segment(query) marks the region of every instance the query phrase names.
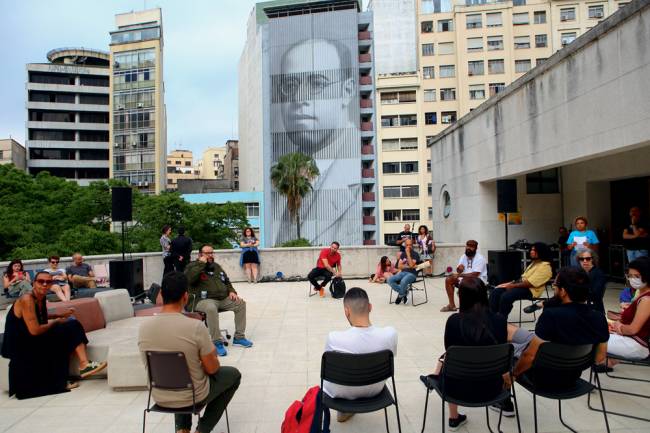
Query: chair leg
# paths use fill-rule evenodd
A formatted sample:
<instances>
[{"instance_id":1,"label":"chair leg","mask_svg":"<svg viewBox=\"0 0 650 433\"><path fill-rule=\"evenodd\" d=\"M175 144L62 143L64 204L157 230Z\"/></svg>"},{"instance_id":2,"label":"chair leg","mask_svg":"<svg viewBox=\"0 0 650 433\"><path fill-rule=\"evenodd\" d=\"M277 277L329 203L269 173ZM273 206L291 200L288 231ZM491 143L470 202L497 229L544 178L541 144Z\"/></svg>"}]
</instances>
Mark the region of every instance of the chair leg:
<instances>
[{"instance_id":1,"label":"chair leg","mask_svg":"<svg viewBox=\"0 0 650 433\"><path fill-rule=\"evenodd\" d=\"M395 407L396 405L396 414L398 426L398 432L401 433L401 423L399 411L398 405L396 400Z\"/></svg>"},{"instance_id":2,"label":"chair leg","mask_svg":"<svg viewBox=\"0 0 650 433\"><path fill-rule=\"evenodd\" d=\"M489 413L488 406L485 406L486 420L487 426L490 433L494 433L492 429L491 428L489 416ZM500 417L501 419L501 414ZM500 431L499 429L498 431Z\"/></svg>"},{"instance_id":3,"label":"chair leg","mask_svg":"<svg viewBox=\"0 0 650 433\"><path fill-rule=\"evenodd\" d=\"M568 429L574 433L577 433L577 431L573 429L573 428L566 424L562 417L562 409L561 400L558 400L558 406L559 414L559 418L562 424L563 425Z\"/></svg>"},{"instance_id":4,"label":"chair leg","mask_svg":"<svg viewBox=\"0 0 650 433\"><path fill-rule=\"evenodd\" d=\"M443 399L441 399L442 406L441 410L442 416L441 415L442 425L442 433L445 433L446 429L445 416L445 400Z\"/></svg>"},{"instance_id":5,"label":"chair leg","mask_svg":"<svg viewBox=\"0 0 650 433\"><path fill-rule=\"evenodd\" d=\"M388 421L387 408L384 408L385 421L386 429L387 433L390 433Z\"/></svg>"},{"instance_id":6,"label":"chair leg","mask_svg":"<svg viewBox=\"0 0 650 433\"><path fill-rule=\"evenodd\" d=\"M147 411L146 408L143 412L143 433L145 433L146 423L146 415Z\"/></svg>"},{"instance_id":7,"label":"chair leg","mask_svg":"<svg viewBox=\"0 0 650 433\"><path fill-rule=\"evenodd\" d=\"M610 429L607 416L607 411L605 405L603 394L600 384L600 381L597 373L595 373L595 377L599 394L601 402L602 410L604 416L606 427L607 432L610 433Z\"/></svg>"},{"instance_id":8,"label":"chair leg","mask_svg":"<svg viewBox=\"0 0 650 433\"><path fill-rule=\"evenodd\" d=\"M227 426L227 432L230 433L229 420L227 408L226 406L225 410L225 414Z\"/></svg>"},{"instance_id":9,"label":"chair leg","mask_svg":"<svg viewBox=\"0 0 650 433\"><path fill-rule=\"evenodd\" d=\"M426 392L425 403L423 418L423 421L421 433L424 433L426 421L427 412L429 395L430 391L429 393L428 387L425 391Z\"/></svg>"},{"instance_id":10,"label":"chair leg","mask_svg":"<svg viewBox=\"0 0 650 433\"><path fill-rule=\"evenodd\" d=\"M538 433L537 411L536 400L536 394L533 393L533 401L534 417L534 421L535 433Z\"/></svg>"},{"instance_id":11,"label":"chair leg","mask_svg":"<svg viewBox=\"0 0 650 433\"><path fill-rule=\"evenodd\" d=\"M514 403L516 420L517 422L518 433L521 433L520 414L519 416L518 408L518 404L515 391L514 380L513 381L511 391Z\"/></svg>"}]
</instances>

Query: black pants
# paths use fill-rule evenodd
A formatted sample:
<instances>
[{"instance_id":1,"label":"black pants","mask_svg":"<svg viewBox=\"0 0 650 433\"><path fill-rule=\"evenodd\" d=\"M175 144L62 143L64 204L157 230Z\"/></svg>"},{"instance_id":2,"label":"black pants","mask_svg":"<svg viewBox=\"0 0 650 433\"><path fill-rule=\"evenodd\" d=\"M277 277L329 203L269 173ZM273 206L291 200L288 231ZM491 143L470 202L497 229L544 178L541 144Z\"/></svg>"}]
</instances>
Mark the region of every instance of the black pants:
<instances>
[{"instance_id":1,"label":"black pants","mask_svg":"<svg viewBox=\"0 0 650 433\"><path fill-rule=\"evenodd\" d=\"M514 302L521 299L532 299L532 292L527 288L516 288L508 290L496 287L490 292L489 302L491 311L495 313L500 313L503 317L507 318L513 307Z\"/></svg>"},{"instance_id":2,"label":"black pants","mask_svg":"<svg viewBox=\"0 0 650 433\"><path fill-rule=\"evenodd\" d=\"M167 256L163 258L164 268L163 273L163 277L170 272L174 271L174 260L172 256Z\"/></svg>"},{"instance_id":3,"label":"black pants","mask_svg":"<svg viewBox=\"0 0 650 433\"><path fill-rule=\"evenodd\" d=\"M314 268L308 275L308 279L314 288L323 288L329 283L333 276L333 273L328 270L324 268ZM321 284L317 283L318 278L323 280Z\"/></svg>"},{"instance_id":4,"label":"black pants","mask_svg":"<svg viewBox=\"0 0 650 433\"><path fill-rule=\"evenodd\" d=\"M185 269L189 261L184 259L182 260L175 259L174 261L174 265L176 269L176 271L180 272L184 272Z\"/></svg>"}]
</instances>

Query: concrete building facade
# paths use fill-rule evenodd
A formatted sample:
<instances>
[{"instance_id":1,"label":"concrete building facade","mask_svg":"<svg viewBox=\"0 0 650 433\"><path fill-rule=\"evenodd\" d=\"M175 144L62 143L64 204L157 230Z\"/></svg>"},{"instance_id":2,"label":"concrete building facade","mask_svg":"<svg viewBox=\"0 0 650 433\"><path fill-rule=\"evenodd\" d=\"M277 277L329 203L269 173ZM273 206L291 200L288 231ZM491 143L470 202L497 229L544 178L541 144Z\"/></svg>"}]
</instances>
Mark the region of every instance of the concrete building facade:
<instances>
[{"instance_id":1,"label":"concrete building facade","mask_svg":"<svg viewBox=\"0 0 650 433\"><path fill-rule=\"evenodd\" d=\"M32 63L27 65L27 134L26 151L28 172L33 175L46 170L53 175L76 181L84 185L94 180L108 179L109 173L109 54L103 51L80 48L61 48L52 50L47 55L48 63Z\"/></svg>"},{"instance_id":2,"label":"concrete building facade","mask_svg":"<svg viewBox=\"0 0 650 433\"><path fill-rule=\"evenodd\" d=\"M25 171L26 169L26 149L18 142L11 138L6 139L0 139L0 164L13 164L17 169Z\"/></svg>"},{"instance_id":3,"label":"concrete building facade","mask_svg":"<svg viewBox=\"0 0 650 433\"><path fill-rule=\"evenodd\" d=\"M178 181L181 179L198 179L198 174L195 169L193 158L193 154L191 151L178 149L171 152L167 157L167 191L174 191L178 189Z\"/></svg>"},{"instance_id":4,"label":"concrete building facade","mask_svg":"<svg viewBox=\"0 0 650 433\"><path fill-rule=\"evenodd\" d=\"M158 193L166 189L167 156L166 111L164 99L163 62L163 36L162 13L160 8L119 14L115 18L117 30L111 31L110 102L110 111L112 118L110 126L110 174L111 178L123 180L133 187L144 193Z\"/></svg>"},{"instance_id":5,"label":"concrete building facade","mask_svg":"<svg viewBox=\"0 0 650 433\"><path fill-rule=\"evenodd\" d=\"M204 150L201 158L198 162L198 170L200 174L198 178L202 179L211 180L216 179L221 180L225 178L225 161L228 150L228 146L221 146L217 147L209 147Z\"/></svg>"},{"instance_id":6,"label":"concrete building facade","mask_svg":"<svg viewBox=\"0 0 650 433\"><path fill-rule=\"evenodd\" d=\"M227 152L224 158L224 177L226 180L230 180L232 189L236 191L239 190L239 153L238 140L228 140L226 143Z\"/></svg>"}]
</instances>

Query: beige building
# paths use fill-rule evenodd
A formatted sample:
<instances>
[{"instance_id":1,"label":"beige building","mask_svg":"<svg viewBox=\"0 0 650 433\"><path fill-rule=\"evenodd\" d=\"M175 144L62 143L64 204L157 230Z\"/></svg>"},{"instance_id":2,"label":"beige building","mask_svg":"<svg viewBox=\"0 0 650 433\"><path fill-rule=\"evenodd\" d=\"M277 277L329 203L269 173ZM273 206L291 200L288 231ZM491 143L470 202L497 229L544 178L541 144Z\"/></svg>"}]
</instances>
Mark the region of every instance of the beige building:
<instances>
[{"instance_id":1,"label":"beige building","mask_svg":"<svg viewBox=\"0 0 650 433\"><path fill-rule=\"evenodd\" d=\"M110 177L123 180L144 193L158 193L166 189L166 110L164 100L163 61L163 33L161 8L147 10L116 15L116 30L112 31L110 48L111 54L110 112L112 116L110 127Z\"/></svg>"},{"instance_id":2,"label":"beige building","mask_svg":"<svg viewBox=\"0 0 650 433\"><path fill-rule=\"evenodd\" d=\"M178 188L178 181L181 179L197 179L198 177L193 162L193 153L188 150L180 150L180 149L171 152L167 157L167 191L176 191Z\"/></svg>"},{"instance_id":3,"label":"beige building","mask_svg":"<svg viewBox=\"0 0 650 433\"><path fill-rule=\"evenodd\" d=\"M210 147L204 150L202 159L198 161L198 169L200 173L199 178L202 179L224 179L225 175L225 163L226 155L229 147L223 146L221 147Z\"/></svg>"},{"instance_id":4,"label":"beige building","mask_svg":"<svg viewBox=\"0 0 650 433\"><path fill-rule=\"evenodd\" d=\"M235 191L239 190L239 146L238 148L239 140L227 140L226 145L227 151L224 160L224 178L231 181L231 186Z\"/></svg>"},{"instance_id":5,"label":"beige building","mask_svg":"<svg viewBox=\"0 0 650 433\"><path fill-rule=\"evenodd\" d=\"M0 165L5 164L13 164L18 170L26 170L26 150L21 144L12 138L0 139Z\"/></svg>"},{"instance_id":6,"label":"beige building","mask_svg":"<svg viewBox=\"0 0 650 433\"><path fill-rule=\"evenodd\" d=\"M437 197L441 191L431 191L431 161L427 141L492 96L501 92L511 83L627 3L614 1L525 0L511 1L459 1L419 0L416 4L417 42L416 51L418 70L379 75L376 79L378 94L378 158L381 169L379 180L382 208L381 227L384 243L392 244L406 222L416 227L422 223L432 228L432 195ZM572 85L570 81L561 85Z\"/></svg>"}]
</instances>

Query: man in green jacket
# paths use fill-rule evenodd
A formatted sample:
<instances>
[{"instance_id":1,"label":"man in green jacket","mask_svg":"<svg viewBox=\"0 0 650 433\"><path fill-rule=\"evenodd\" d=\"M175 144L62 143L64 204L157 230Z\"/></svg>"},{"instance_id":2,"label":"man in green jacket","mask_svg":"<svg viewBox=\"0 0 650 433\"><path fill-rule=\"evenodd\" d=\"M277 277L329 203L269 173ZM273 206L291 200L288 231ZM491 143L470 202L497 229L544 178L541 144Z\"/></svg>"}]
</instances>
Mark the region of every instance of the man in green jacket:
<instances>
[{"instance_id":1,"label":"man in green jacket","mask_svg":"<svg viewBox=\"0 0 650 433\"><path fill-rule=\"evenodd\" d=\"M253 343L245 338L246 318L246 302L239 297L228 277L219 264L214 262L214 249L210 244L200 246L198 260L190 263L185 270L186 275L190 286L189 291L194 299L191 307L196 310L205 313L209 331L219 356L226 356L227 352L224 346L219 324L219 311L234 311L235 331L232 343L246 348L252 347Z\"/></svg>"}]
</instances>

